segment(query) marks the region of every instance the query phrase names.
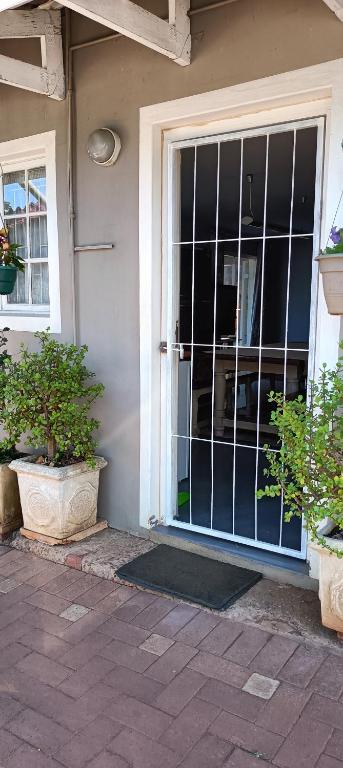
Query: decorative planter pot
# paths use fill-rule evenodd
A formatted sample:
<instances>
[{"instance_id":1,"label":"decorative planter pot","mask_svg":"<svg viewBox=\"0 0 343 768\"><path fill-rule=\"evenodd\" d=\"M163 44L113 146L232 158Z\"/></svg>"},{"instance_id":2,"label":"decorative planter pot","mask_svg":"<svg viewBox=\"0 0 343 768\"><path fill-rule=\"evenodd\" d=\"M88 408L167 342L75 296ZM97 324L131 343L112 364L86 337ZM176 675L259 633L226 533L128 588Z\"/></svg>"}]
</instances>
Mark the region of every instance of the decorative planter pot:
<instances>
[{"instance_id":1,"label":"decorative planter pot","mask_svg":"<svg viewBox=\"0 0 343 768\"><path fill-rule=\"evenodd\" d=\"M23 517L24 527L36 533L62 540L87 529L95 525L97 516L97 504L100 469L107 465L106 460L100 457L95 457L96 468L90 468L85 461L65 467L49 467L45 465L35 463L36 456L28 456L21 459L17 459L11 462L10 467L17 473Z\"/></svg>"},{"instance_id":2,"label":"decorative planter pot","mask_svg":"<svg viewBox=\"0 0 343 768\"><path fill-rule=\"evenodd\" d=\"M0 265L0 295L7 295L12 293L16 282L17 274L17 268L11 265Z\"/></svg>"},{"instance_id":3,"label":"decorative planter pot","mask_svg":"<svg viewBox=\"0 0 343 768\"><path fill-rule=\"evenodd\" d=\"M320 269L322 276L324 293L329 313L333 315L343 315L343 253L337 253L335 254L320 254L316 259L319 263Z\"/></svg>"},{"instance_id":4,"label":"decorative planter pot","mask_svg":"<svg viewBox=\"0 0 343 768\"><path fill-rule=\"evenodd\" d=\"M321 613L323 625L336 631L343 639L343 557L338 557L320 545L312 542L309 546L315 551L319 559L319 596L321 604ZM324 537L332 548L343 553L343 541L336 540L331 538Z\"/></svg>"},{"instance_id":5,"label":"decorative planter pot","mask_svg":"<svg viewBox=\"0 0 343 768\"><path fill-rule=\"evenodd\" d=\"M9 468L9 463L0 464L0 541L8 535L8 534L17 529L22 525L22 517L19 492L17 476L15 472Z\"/></svg>"}]
</instances>

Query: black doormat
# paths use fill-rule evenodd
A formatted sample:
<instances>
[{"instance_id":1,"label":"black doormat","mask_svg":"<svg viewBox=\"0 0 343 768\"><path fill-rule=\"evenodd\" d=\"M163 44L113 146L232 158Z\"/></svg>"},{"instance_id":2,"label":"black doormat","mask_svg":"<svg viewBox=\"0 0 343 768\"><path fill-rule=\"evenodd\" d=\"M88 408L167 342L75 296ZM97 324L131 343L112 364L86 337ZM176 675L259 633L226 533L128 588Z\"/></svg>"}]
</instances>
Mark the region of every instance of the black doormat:
<instances>
[{"instance_id":1,"label":"black doormat","mask_svg":"<svg viewBox=\"0 0 343 768\"><path fill-rule=\"evenodd\" d=\"M223 610L232 604L263 577L260 573L242 568L228 563L224 563L183 550L164 545L160 545L150 551L136 558L118 569L117 574L120 578L147 588L174 595L216 610Z\"/></svg>"}]
</instances>

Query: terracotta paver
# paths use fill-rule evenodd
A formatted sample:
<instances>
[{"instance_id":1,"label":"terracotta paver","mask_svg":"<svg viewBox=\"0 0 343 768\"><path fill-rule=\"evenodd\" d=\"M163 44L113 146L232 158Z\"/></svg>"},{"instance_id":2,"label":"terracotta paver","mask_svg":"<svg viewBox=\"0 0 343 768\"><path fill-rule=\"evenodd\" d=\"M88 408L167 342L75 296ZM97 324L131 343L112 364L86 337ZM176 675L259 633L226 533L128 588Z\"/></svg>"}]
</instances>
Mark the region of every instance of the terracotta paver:
<instances>
[{"instance_id":1,"label":"terracotta paver","mask_svg":"<svg viewBox=\"0 0 343 768\"><path fill-rule=\"evenodd\" d=\"M343 650L317 646L250 626L167 597L139 590L83 573L76 560L73 568L43 560L33 554L0 547L0 768L268 768L343 768Z\"/></svg>"}]
</instances>

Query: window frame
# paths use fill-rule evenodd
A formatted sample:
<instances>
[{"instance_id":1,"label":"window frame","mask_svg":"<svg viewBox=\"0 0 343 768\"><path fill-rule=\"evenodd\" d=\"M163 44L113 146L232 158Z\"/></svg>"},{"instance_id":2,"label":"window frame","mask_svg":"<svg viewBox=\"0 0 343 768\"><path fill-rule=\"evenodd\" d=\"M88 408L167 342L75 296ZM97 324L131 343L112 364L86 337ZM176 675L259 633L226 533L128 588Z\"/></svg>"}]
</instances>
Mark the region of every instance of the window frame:
<instances>
[{"instance_id":1,"label":"window frame","mask_svg":"<svg viewBox=\"0 0 343 768\"><path fill-rule=\"evenodd\" d=\"M43 164L46 168L47 222L49 285L50 305L16 304L8 303L5 296L3 305L0 309L0 323L2 327L7 326L12 330L23 331L36 331L43 330L49 327L50 331L56 333L61 332L59 263L56 182L56 133L55 130L0 143L0 161L3 173L29 169ZM3 185L1 175L0 182L0 210L4 217Z\"/></svg>"}]
</instances>

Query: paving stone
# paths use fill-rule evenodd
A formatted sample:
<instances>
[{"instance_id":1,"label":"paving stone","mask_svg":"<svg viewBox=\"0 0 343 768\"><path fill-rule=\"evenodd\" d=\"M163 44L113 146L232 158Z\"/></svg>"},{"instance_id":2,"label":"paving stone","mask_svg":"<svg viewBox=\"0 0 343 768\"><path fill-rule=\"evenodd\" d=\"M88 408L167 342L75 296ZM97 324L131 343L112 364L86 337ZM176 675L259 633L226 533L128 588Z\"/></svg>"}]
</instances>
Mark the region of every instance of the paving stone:
<instances>
[{"instance_id":1,"label":"paving stone","mask_svg":"<svg viewBox=\"0 0 343 768\"><path fill-rule=\"evenodd\" d=\"M331 727L323 723L300 718L294 728L286 739L274 760L275 764L281 768L313 768L316 762L323 751L330 736L332 731Z\"/></svg>"},{"instance_id":2,"label":"paving stone","mask_svg":"<svg viewBox=\"0 0 343 768\"><path fill-rule=\"evenodd\" d=\"M90 611L76 622L69 624L63 634L63 639L71 643L79 643L96 630L106 621L106 615L94 611Z\"/></svg>"},{"instance_id":3,"label":"paving stone","mask_svg":"<svg viewBox=\"0 0 343 768\"><path fill-rule=\"evenodd\" d=\"M113 616L103 623L99 629L99 631L109 636L110 638L122 641L134 646L139 646L149 637L150 633L149 631L120 620L119 620Z\"/></svg>"},{"instance_id":4,"label":"paving stone","mask_svg":"<svg viewBox=\"0 0 343 768\"><path fill-rule=\"evenodd\" d=\"M257 725L286 737L300 716L309 698L310 693L305 691L300 690L293 686L282 683L272 698L259 715L256 721Z\"/></svg>"},{"instance_id":5,"label":"paving stone","mask_svg":"<svg viewBox=\"0 0 343 768\"><path fill-rule=\"evenodd\" d=\"M39 608L31 609L27 606L28 610L23 617L25 624L35 628L40 629L57 637L62 637L66 629L71 626L69 621ZM0 620L1 622L1 615Z\"/></svg>"},{"instance_id":6,"label":"paving stone","mask_svg":"<svg viewBox=\"0 0 343 768\"><path fill-rule=\"evenodd\" d=\"M219 737L225 739L233 744L254 754L258 754L261 758L268 759L273 758L283 742L283 738L236 716L227 712L222 712L210 728L210 732Z\"/></svg>"},{"instance_id":7,"label":"paving stone","mask_svg":"<svg viewBox=\"0 0 343 768\"><path fill-rule=\"evenodd\" d=\"M68 768L84 768L86 763L101 752L113 739L122 729L120 725L115 723L107 717L102 715L94 720L87 728L75 736L54 755L58 761Z\"/></svg>"},{"instance_id":8,"label":"paving stone","mask_svg":"<svg viewBox=\"0 0 343 768\"><path fill-rule=\"evenodd\" d=\"M85 554L72 553L68 553L70 554L67 554L64 560L65 565L69 566L71 568L81 571L82 569L83 558L85 557Z\"/></svg>"},{"instance_id":9,"label":"paving stone","mask_svg":"<svg viewBox=\"0 0 343 768\"><path fill-rule=\"evenodd\" d=\"M70 669L43 655L35 652L32 652L27 655L17 663L17 668L28 674L33 676L37 679L52 686L58 686L70 673Z\"/></svg>"},{"instance_id":10,"label":"paving stone","mask_svg":"<svg viewBox=\"0 0 343 768\"><path fill-rule=\"evenodd\" d=\"M212 703L223 709L247 720L254 722L265 705L263 700L244 691L240 690L218 680L211 679L207 681L198 694L199 698Z\"/></svg>"},{"instance_id":11,"label":"paving stone","mask_svg":"<svg viewBox=\"0 0 343 768\"><path fill-rule=\"evenodd\" d=\"M205 734L180 764L180 768L218 768L222 766L223 762L233 750L233 746L226 742L210 734ZM259 768L263 768L263 766L259 766Z\"/></svg>"},{"instance_id":12,"label":"paving stone","mask_svg":"<svg viewBox=\"0 0 343 768\"><path fill-rule=\"evenodd\" d=\"M221 655L232 645L242 632L243 628L240 624L232 622L228 620L224 620L217 625L202 641L199 645L199 648L204 651L214 654Z\"/></svg>"},{"instance_id":13,"label":"paving stone","mask_svg":"<svg viewBox=\"0 0 343 768\"><path fill-rule=\"evenodd\" d=\"M188 644L195 647L209 634L220 621L220 619L216 616L202 612L200 612L175 635L175 639L185 644Z\"/></svg>"},{"instance_id":14,"label":"paving stone","mask_svg":"<svg viewBox=\"0 0 343 768\"><path fill-rule=\"evenodd\" d=\"M3 649L0 655L0 670L9 668L13 666L22 660L26 656L30 654L30 650L24 646L17 643L12 643L12 644Z\"/></svg>"},{"instance_id":15,"label":"paving stone","mask_svg":"<svg viewBox=\"0 0 343 768\"><path fill-rule=\"evenodd\" d=\"M331 700L318 694L313 694L309 702L306 706L303 713L304 719L309 720L309 719L330 725L334 728L337 728L343 730L343 704Z\"/></svg>"},{"instance_id":16,"label":"paving stone","mask_svg":"<svg viewBox=\"0 0 343 768\"><path fill-rule=\"evenodd\" d=\"M341 761L327 755L323 754L319 759L318 763L316 764L316 768L340 768L342 767L342 763Z\"/></svg>"},{"instance_id":17,"label":"paving stone","mask_svg":"<svg viewBox=\"0 0 343 768\"><path fill-rule=\"evenodd\" d=\"M77 621L89 613L89 609L82 605L76 604L72 604L67 608L59 614L61 618L64 618L71 622L75 622Z\"/></svg>"},{"instance_id":18,"label":"paving stone","mask_svg":"<svg viewBox=\"0 0 343 768\"><path fill-rule=\"evenodd\" d=\"M84 592L80 599L80 603L90 608L93 607L110 594L114 593L116 586L112 581L100 580L99 583L90 588L88 591Z\"/></svg>"},{"instance_id":19,"label":"paving stone","mask_svg":"<svg viewBox=\"0 0 343 768\"><path fill-rule=\"evenodd\" d=\"M60 615L65 609L69 607L70 602L65 600L61 598L56 595L50 594L41 590L36 590L33 594L28 596L25 601L29 604L53 614L60 616Z\"/></svg>"},{"instance_id":20,"label":"paving stone","mask_svg":"<svg viewBox=\"0 0 343 768\"><path fill-rule=\"evenodd\" d=\"M75 601L82 595L89 590L94 586L100 581L99 577L92 574L88 574L82 573L77 581L73 582L68 586L64 588L59 592L59 596L64 598L68 600Z\"/></svg>"},{"instance_id":21,"label":"paving stone","mask_svg":"<svg viewBox=\"0 0 343 768\"><path fill-rule=\"evenodd\" d=\"M7 593L17 588L21 583L21 582L12 577L13 578L7 578L0 582L0 593Z\"/></svg>"},{"instance_id":22,"label":"paving stone","mask_svg":"<svg viewBox=\"0 0 343 768\"><path fill-rule=\"evenodd\" d=\"M174 641L153 632L140 646L140 648L153 654L158 656L162 656L173 644Z\"/></svg>"},{"instance_id":23,"label":"paving stone","mask_svg":"<svg viewBox=\"0 0 343 768\"><path fill-rule=\"evenodd\" d=\"M54 753L61 745L70 739L70 732L52 720L30 709L25 709L11 720L10 724L7 726L11 733L24 740L30 744L50 754Z\"/></svg>"},{"instance_id":24,"label":"paving stone","mask_svg":"<svg viewBox=\"0 0 343 768\"><path fill-rule=\"evenodd\" d=\"M330 756L334 757L339 760L343 761L343 731L335 730L330 738L328 743L325 748L325 752Z\"/></svg>"},{"instance_id":25,"label":"paving stone","mask_svg":"<svg viewBox=\"0 0 343 768\"><path fill-rule=\"evenodd\" d=\"M0 594L0 610L4 611L8 608L14 607L16 603L18 603L22 601L25 602L27 598L34 594L35 588L30 585L26 584L17 584L16 588L7 593Z\"/></svg>"},{"instance_id":26,"label":"paving stone","mask_svg":"<svg viewBox=\"0 0 343 768\"><path fill-rule=\"evenodd\" d=\"M343 656L333 655L329 655L324 661L310 682L310 688L325 696L335 699L339 699L343 692Z\"/></svg>"},{"instance_id":27,"label":"paving stone","mask_svg":"<svg viewBox=\"0 0 343 768\"><path fill-rule=\"evenodd\" d=\"M163 735L160 740L163 744L171 749L182 757L195 745L218 715L220 710L215 706L207 702L194 698L183 710L179 716L174 721L167 731Z\"/></svg>"},{"instance_id":28,"label":"paving stone","mask_svg":"<svg viewBox=\"0 0 343 768\"><path fill-rule=\"evenodd\" d=\"M20 703L14 699L10 698L8 695L4 695L0 692L0 729L17 714L21 711L22 707Z\"/></svg>"},{"instance_id":29,"label":"paving stone","mask_svg":"<svg viewBox=\"0 0 343 768\"><path fill-rule=\"evenodd\" d=\"M45 562L47 567L43 571L36 574L26 582L31 585L38 588L43 587L59 575L65 571L66 571L66 567L63 565L49 562Z\"/></svg>"},{"instance_id":30,"label":"paving stone","mask_svg":"<svg viewBox=\"0 0 343 768\"><path fill-rule=\"evenodd\" d=\"M161 657L151 664L152 657L151 654L147 654L150 658L150 663L149 668L146 673L148 676L165 684L167 684L184 668L197 652L196 650L181 643L175 642L175 644ZM141 653L145 653L143 650Z\"/></svg>"},{"instance_id":31,"label":"paving stone","mask_svg":"<svg viewBox=\"0 0 343 768\"><path fill-rule=\"evenodd\" d=\"M40 629L24 627L23 631L25 632L20 635L20 642L27 647L52 659L57 659L68 651L71 647L64 640Z\"/></svg>"},{"instance_id":32,"label":"paving stone","mask_svg":"<svg viewBox=\"0 0 343 768\"><path fill-rule=\"evenodd\" d=\"M103 751L96 757L87 764L87 768L130 768L129 763L123 758L107 751Z\"/></svg>"},{"instance_id":33,"label":"paving stone","mask_svg":"<svg viewBox=\"0 0 343 768\"><path fill-rule=\"evenodd\" d=\"M164 688L162 684L128 668L117 666L106 676L106 684L113 686L114 690L119 693L125 693L139 700L152 705Z\"/></svg>"},{"instance_id":34,"label":"paving stone","mask_svg":"<svg viewBox=\"0 0 343 768\"><path fill-rule=\"evenodd\" d=\"M77 671L70 674L68 678L64 680L58 688L68 695L74 698L78 698L84 694L92 686L106 678L106 683L108 675L114 668L114 664L106 659L95 655L90 661L85 664Z\"/></svg>"},{"instance_id":35,"label":"paving stone","mask_svg":"<svg viewBox=\"0 0 343 768\"><path fill-rule=\"evenodd\" d=\"M131 621L145 608L157 599L156 595L152 595L151 593L140 591L135 591L132 597L122 604L115 608L113 615L117 618L124 621ZM163 635L163 632L159 633Z\"/></svg>"},{"instance_id":36,"label":"paving stone","mask_svg":"<svg viewBox=\"0 0 343 768\"><path fill-rule=\"evenodd\" d=\"M80 707L83 712L84 716L91 716L92 721L98 715L103 712L107 714L109 704L116 699L117 694L111 686L107 686L105 682L100 682L91 687L89 690L78 699L77 704L73 701L74 708L78 710Z\"/></svg>"},{"instance_id":37,"label":"paving stone","mask_svg":"<svg viewBox=\"0 0 343 768\"><path fill-rule=\"evenodd\" d=\"M229 648L225 653L225 658L229 659L235 662L235 663L248 666L266 644L271 636L269 633L254 627L246 627L238 638Z\"/></svg>"},{"instance_id":38,"label":"paving stone","mask_svg":"<svg viewBox=\"0 0 343 768\"><path fill-rule=\"evenodd\" d=\"M175 603L171 599L161 598L156 599L152 604L148 606L135 617L133 623L145 629L152 629L175 607Z\"/></svg>"},{"instance_id":39,"label":"paving stone","mask_svg":"<svg viewBox=\"0 0 343 768\"><path fill-rule=\"evenodd\" d=\"M99 632L91 632L84 637L78 644L71 648L59 659L60 663L72 669L77 670L89 661L93 657L101 652L104 647L111 642L110 638Z\"/></svg>"},{"instance_id":40,"label":"paving stone","mask_svg":"<svg viewBox=\"0 0 343 768\"><path fill-rule=\"evenodd\" d=\"M214 678L240 688L245 684L250 675L249 671L231 661L213 655L205 652L200 652L187 664L190 668L203 674L210 678Z\"/></svg>"},{"instance_id":41,"label":"paving stone","mask_svg":"<svg viewBox=\"0 0 343 768\"><path fill-rule=\"evenodd\" d=\"M118 608L128 601L132 596L134 591L133 588L122 586L115 589L115 590L102 600L99 601L96 606L96 610L111 615Z\"/></svg>"},{"instance_id":42,"label":"paving stone","mask_svg":"<svg viewBox=\"0 0 343 768\"><path fill-rule=\"evenodd\" d=\"M11 643L16 641L20 639L25 635L28 630L28 626L20 618L0 630L0 651L4 648Z\"/></svg>"},{"instance_id":43,"label":"paving stone","mask_svg":"<svg viewBox=\"0 0 343 768\"><path fill-rule=\"evenodd\" d=\"M207 678L200 674L190 669L186 668L178 675L174 679L157 697L154 705L170 715L177 716L191 699L195 696L205 683Z\"/></svg>"},{"instance_id":44,"label":"paving stone","mask_svg":"<svg viewBox=\"0 0 343 768\"><path fill-rule=\"evenodd\" d=\"M6 764L8 768L61 768L61 765L55 761L53 757L45 754L38 749L28 745L29 744L24 744L15 751Z\"/></svg>"},{"instance_id":45,"label":"paving stone","mask_svg":"<svg viewBox=\"0 0 343 768\"><path fill-rule=\"evenodd\" d=\"M19 602L11 607L9 607L4 610L0 609L0 631L9 625L13 623L16 619L23 618L24 615L30 613L30 608L27 604Z\"/></svg>"},{"instance_id":46,"label":"paving stone","mask_svg":"<svg viewBox=\"0 0 343 768\"><path fill-rule=\"evenodd\" d=\"M199 613L199 610L191 606L184 604L179 604L168 613L154 628L155 632L166 637L174 638L178 631L179 631L193 618Z\"/></svg>"},{"instance_id":47,"label":"paving stone","mask_svg":"<svg viewBox=\"0 0 343 768\"><path fill-rule=\"evenodd\" d=\"M250 664L250 668L255 672L272 677L276 677L281 668L285 665L298 647L298 643L293 639L277 635L273 635L270 640L266 643L262 649L254 658Z\"/></svg>"},{"instance_id":48,"label":"paving stone","mask_svg":"<svg viewBox=\"0 0 343 768\"><path fill-rule=\"evenodd\" d=\"M113 640L103 648L100 655L120 665L134 670L138 672L144 672L153 662L154 658L151 654L136 647L130 646L120 641ZM104 634L103 637L107 637Z\"/></svg>"},{"instance_id":49,"label":"paving stone","mask_svg":"<svg viewBox=\"0 0 343 768\"><path fill-rule=\"evenodd\" d=\"M224 764L223 768L266 768L270 763L266 763L264 760L254 756L240 749L234 749L234 751L231 755L227 762Z\"/></svg>"},{"instance_id":50,"label":"paving stone","mask_svg":"<svg viewBox=\"0 0 343 768\"><path fill-rule=\"evenodd\" d=\"M254 672L243 687L243 691L244 691L260 698L268 700L273 696L280 684L279 680L272 679Z\"/></svg>"},{"instance_id":51,"label":"paving stone","mask_svg":"<svg viewBox=\"0 0 343 768\"><path fill-rule=\"evenodd\" d=\"M324 654L322 651L312 648L310 651L303 646L299 646L295 652L279 673L279 678L285 681L303 688L306 687L320 667L324 659Z\"/></svg>"},{"instance_id":52,"label":"paving stone","mask_svg":"<svg viewBox=\"0 0 343 768\"><path fill-rule=\"evenodd\" d=\"M5 763L16 750L22 745L22 741L13 734L6 731L2 728L0 732L0 765Z\"/></svg>"},{"instance_id":53,"label":"paving stone","mask_svg":"<svg viewBox=\"0 0 343 768\"><path fill-rule=\"evenodd\" d=\"M175 753L161 744L137 732L124 730L111 743L109 748L115 755L123 757L131 768L175 768L179 759Z\"/></svg>"},{"instance_id":54,"label":"paving stone","mask_svg":"<svg viewBox=\"0 0 343 768\"><path fill-rule=\"evenodd\" d=\"M120 694L106 707L106 714L118 722L149 737L157 740L171 724L172 718L168 715L147 704L125 694Z\"/></svg>"},{"instance_id":55,"label":"paving stone","mask_svg":"<svg viewBox=\"0 0 343 768\"><path fill-rule=\"evenodd\" d=\"M82 575L79 571L72 569L68 568L64 568L63 573L50 580L45 586L44 591L45 591L51 594L57 595L63 590L67 587L81 579Z\"/></svg>"}]
</instances>

